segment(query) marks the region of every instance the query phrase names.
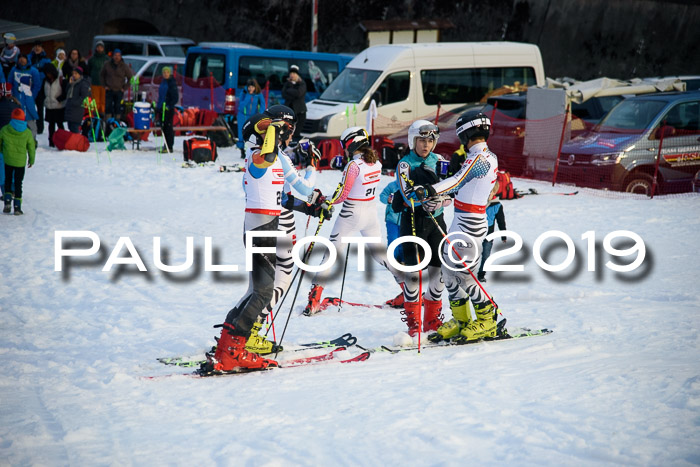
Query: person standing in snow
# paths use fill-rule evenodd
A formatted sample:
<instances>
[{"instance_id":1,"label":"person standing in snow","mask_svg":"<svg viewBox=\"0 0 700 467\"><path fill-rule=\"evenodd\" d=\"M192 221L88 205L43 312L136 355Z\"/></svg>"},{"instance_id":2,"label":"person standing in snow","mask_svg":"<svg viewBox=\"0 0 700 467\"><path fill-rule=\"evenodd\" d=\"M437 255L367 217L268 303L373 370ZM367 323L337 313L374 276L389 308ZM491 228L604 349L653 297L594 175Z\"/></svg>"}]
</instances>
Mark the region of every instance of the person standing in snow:
<instances>
[{"instance_id":1,"label":"person standing in snow","mask_svg":"<svg viewBox=\"0 0 700 467\"><path fill-rule=\"evenodd\" d=\"M249 79L246 84L246 89L239 100L237 109L238 133L238 139L237 146L241 153L241 157L245 157L244 139L242 133L244 122L252 115L260 113L265 110L265 101L261 93L261 88L255 79Z\"/></svg>"},{"instance_id":2,"label":"person standing in snow","mask_svg":"<svg viewBox=\"0 0 700 467\"><path fill-rule=\"evenodd\" d=\"M56 50L56 58L52 62L58 71L60 77L64 79L70 79L71 75L71 71L70 66L66 64L66 52L60 48Z\"/></svg>"},{"instance_id":3,"label":"person standing in snow","mask_svg":"<svg viewBox=\"0 0 700 467\"><path fill-rule=\"evenodd\" d=\"M442 157L432 151L437 144L439 133L438 127L428 120L417 120L410 125L408 132L408 144L411 152L400 160L396 170L397 182L400 188L394 196L393 209L401 214L400 236L410 236L414 235L426 241L431 247L431 259L426 269L429 277L428 289L420 296L422 272L405 273L403 321L407 324L409 335L414 336L421 331L419 324L423 307L422 328L423 332L435 331L442 323L442 294L444 289L439 252L439 245L443 238L438 228L430 217L434 217L438 225L444 230L443 208L451 204L451 199L447 196L424 202L415 197L413 186L435 183L439 180L438 167L445 161ZM411 242L403 243L404 263L413 267L422 261L426 254L421 254L417 244Z\"/></svg>"},{"instance_id":4,"label":"person standing in snow","mask_svg":"<svg viewBox=\"0 0 700 467\"><path fill-rule=\"evenodd\" d=\"M490 130L490 120L477 109L466 111L456 122L456 133L467 152L465 160L458 172L444 180L424 187L428 200L447 193L455 193L455 212L449 233L467 233L471 238L453 241L460 236L453 236L452 244L444 243L442 254L444 262L443 273L448 291L453 318L438 328L437 332L427 337L433 341L455 338L470 341L496 336L497 328L496 318L498 311L490 297L469 271L465 270L460 261L453 261L450 257L461 258L467 263L479 264L481 256L482 242L488 231L486 208L497 177L498 163L496 155L490 151L486 143ZM474 306L476 320L472 320L469 304L470 299ZM420 194L421 190L416 187L416 193Z\"/></svg>"},{"instance_id":5,"label":"person standing in snow","mask_svg":"<svg viewBox=\"0 0 700 467\"><path fill-rule=\"evenodd\" d=\"M350 162L345 167L342 178L331 202L334 205L342 203L342 208L334 225L329 239L337 252L343 238L357 231L364 237L381 237L381 228L377 217L376 188L381 179L381 164L376 153L370 146L370 137L363 127L352 127L345 130L341 136L340 141ZM308 297L308 303L304 311L305 315L310 316L319 312L324 286L331 273L331 268L315 274L312 280L312 287ZM402 274L391 266L387 261L385 248L369 247L371 254L375 261L391 272L398 284L402 282ZM321 263L324 263L328 255L325 253Z\"/></svg>"},{"instance_id":6,"label":"person standing in snow","mask_svg":"<svg viewBox=\"0 0 700 467\"><path fill-rule=\"evenodd\" d=\"M122 103L124 91L128 88L129 82L133 75L131 68L123 61L120 49L115 49L112 53L112 59L108 61L104 64L100 73L100 78L105 89L105 122L113 116L119 121L121 118Z\"/></svg>"},{"instance_id":7,"label":"person standing in snow","mask_svg":"<svg viewBox=\"0 0 700 467\"><path fill-rule=\"evenodd\" d=\"M65 98L65 81L58 77L58 72L52 63L48 63L45 68L44 92L45 98L44 105L46 109L46 122L48 127L49 147L56 147L52 139L56 129L64 129Z\"/></svg>"},{"instance_id":8,"label":"person standing in snow","mask_svg":"<svg viewBox=\"0 0 700 467\"><path fill-rule=\"evenodd\" d=\"M387 185L380 194L380 202L387 204L385 211L385 222L387 234L387 245L391 244L394 240L400 236L401 213L394 211L393 206L394 195L398 191L399 187L398 181L394 180ZM404 302L403 290L394 298L386 301L385 304L395 308L403 308ZM403 245L399 245L394 251L394 257L399 263L403 263Z\"/></svg>"},{"instance_id":9,"label":"person standing in snow","mask_svg":"<svg viewBox=\"0 0 700 467\"><path fill-rule=\"evenodd\" d=\"M39 78L42 83L44 82L45 76L44 67L51 63L51 62L43 48L43 44L40 42L36 42L33 47L32 51L28 55L28 62L32 67L36 68L39 74ZM35 99L38 114L37 125L37 134L42 134L44 130L44 103L45 97L43 84L42 85Z\"/></svg>"},{"instance_id":10,"label":"person standing in snow","mask_svg":"<svg viewBox=\"0 0 700 467\"><path fill-rule=\"evenodd\" d=\"M156 107L156 114L162 123L162 129L165 142L165 146L159 150L162 153L169 153L173 151L174 137L173 123L175 107L179 98L179 93L176 81L172 74L172 69L166 65L162 70L162 75L163 79L159 87L159 95Z\"/></svg>"},{"instance_id":11,"label":"person standing in snow","mask_svg":"<svg viewBox=\"0 0 700 467\"><path fill-rule=\"evenodd\" d=\"M9 77L10 70L16 65L21 50L16 45L16 36L12 33L5 33L3 37L5 45L0 54L0 63L2 66L2 72L7 82L10 82Z\"/></svg>"},{"instance_id":12,"label":"person standing in snow","mask_svg":"<svg viewBox=\"0 0 700 467\"><path fill-rule=\"evenodd\" d=\"M251 145L246 162L244 181L246 200L244 220L244 239L254 231L275 232L279 230L279 221L283 203L284 171L281 157L280 142L289 140L294 131L295 117L290 108L276 109L270 108L266 114L253 115L244 125L243 136ZM207 361L201 369L206 373L228 372L242 369L257 370L278 366L277 362L263 357L247 348L251 336L257 333L263 319L263 311L272 298L275 278L276 253L255 253L253 257L253 263L249 278L248 290L235 307L228 312L214 353L207 354ZM277 247L277 236L254 237L251 243L255 247ZM322 208L320 203L316 210L320 214Z\"/></svg>"},{"instance_id":13,"label":"person standing in snow","mask_svg":"<svg viewBox=\"0 0 700 467\"><path fill-rule=\"evenodd\" d=\"M35 142L32 132L28 129L25 117L25 112L21 109L15 109L12 113L12 118L9 124L0 129L0 151L4 158L5 182L4 206L3 213L9 214L14 200L14 215L23 215L21 207L23 193L22 186L25 173L25 166L30 169L35 163Z\"/></svg>"},{"instance_id":14,"label":"person standing in snow","mask_svg":"<svg viewBox=\"0 0 700 467\"><path fill-rule=\"evenodd\" d=\"M21 104L25 113L27 125L36 139L38 113L35 98L38 95L41 88L41 82L38 71L33 67L30 66L26 55L20 54L17 61L17 65L10 70L10 78L8 81L13 85L12 90L12 94Z\"/></svg>"},{"instance_id":15,"label":"person standing in snow","mask_svg":"<svg viewBox=\"0 0 700 467\"><path fill-rule=\"evenodd\" d=\"M292 140L296 141L300 140L300 132L306 119L306 113L307 109L305 101L305 97L307 90L306 84L300 75L300 68L296 65L291 65L289 71L288 80L283 84L282 91L282 96L285 100L284 105L290 108L295 112L297 120L297 126Z\"/></svg>"},{"instance_id":16,"label":"person standing in snow","mask_svg":"<svg viewBox=\"0 0 700 467\"><path fill-rule=\"evenodd\" d=\"M80 134L80 129L84 114L85 99L90 96L90 84L83 76L83 71L81 67L77 67L72 70L72 75L66 91L66 99L64 116L68 126L69 131Z\"/></svg>"}]
</instances>

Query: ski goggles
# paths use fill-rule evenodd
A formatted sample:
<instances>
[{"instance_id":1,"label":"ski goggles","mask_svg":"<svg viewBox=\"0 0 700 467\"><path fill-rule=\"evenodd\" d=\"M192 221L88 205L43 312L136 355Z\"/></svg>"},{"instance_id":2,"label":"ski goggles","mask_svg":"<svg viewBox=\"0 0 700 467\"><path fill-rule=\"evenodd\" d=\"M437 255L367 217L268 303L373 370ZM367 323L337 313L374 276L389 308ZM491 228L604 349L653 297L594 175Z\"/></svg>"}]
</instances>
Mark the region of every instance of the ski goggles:
<instances>
[{"instance_id":1,"label":"ski goggles","mask_svg":"<svg viewBox=\"0 0 700 467\"><path fill-rule=\"evenodd\" d=\"M439 136L439 129L436 125L430 124L432 125L424 125L418 128L418 137L423 138L430 138L436 140Z\"/></svg>"}]
</instances>

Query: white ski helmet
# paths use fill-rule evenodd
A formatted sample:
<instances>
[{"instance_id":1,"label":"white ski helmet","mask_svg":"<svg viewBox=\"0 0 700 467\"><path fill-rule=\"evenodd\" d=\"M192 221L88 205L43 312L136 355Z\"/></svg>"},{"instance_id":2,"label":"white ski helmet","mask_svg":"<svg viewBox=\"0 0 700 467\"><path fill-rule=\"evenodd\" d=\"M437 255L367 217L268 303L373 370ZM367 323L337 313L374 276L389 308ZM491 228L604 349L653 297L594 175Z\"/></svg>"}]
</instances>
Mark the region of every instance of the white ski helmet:
<instances>
[{"instance_id":1,"label":"white ski helmet","mask_svg":"<svg viewBox=\"0 0 700 467\"><path fill-rule=\"evenodd\" d=\"M343 132L340 138L341 147L347 151L350 156L363 147L370 145L370 140L367 132L363 127L358 126L354 127L350 127Z\"/></svg>"},{"instance_id":2,"label":"white ski helmet","mask_svg":"<svg viewBox=\"0 0 700 467\"><path fill-rule=\"evenodd\" d=\"M17 40L15 34L11 33L5 33L3 36L3 38L8 45L13 45L16 41Z\"/></svg>"},{"instance_id":3,"label":"white ski helmet","mask_svg":"<svg viewBox=\"0 0 700 467\"><path fill-rule=\"evenodd\" d=\"M417 120L410 125L408 132L408 141L409 149L413 150L415 147L415 138L420 137L430 137L437 143L439 136L439 128L431 122L426 120Z\"/></svg>"}]
</instances>

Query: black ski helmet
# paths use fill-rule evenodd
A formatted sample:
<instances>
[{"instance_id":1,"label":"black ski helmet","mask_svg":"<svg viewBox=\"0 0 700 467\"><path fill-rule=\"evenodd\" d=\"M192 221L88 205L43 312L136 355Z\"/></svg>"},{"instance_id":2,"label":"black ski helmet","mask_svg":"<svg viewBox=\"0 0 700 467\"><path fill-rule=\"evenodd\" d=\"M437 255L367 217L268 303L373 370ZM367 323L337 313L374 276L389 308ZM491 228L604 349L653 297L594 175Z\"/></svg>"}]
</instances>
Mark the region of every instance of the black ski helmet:
<instances>
[{"instance_id":1,"label":"black ski helmet","mask_svg":"<svg viewBox=\"0 0 700 467\"><path fill-rule=\"evenodd\" d=\"M347 150L350 157L357 151L362 148L370 145L370 140L367 131L362 127L357 126L355 127L350 127L343 132L340 138L340 142L343 149Z\"/></svg>"},{"instance_id":2,"label":"black ski helmet","mask_svg":"<svg viewBox=\"0 0 700 467\"><path fill-rule=\"evenodd\" d=\"M264 124L265 128L261 128L262 125L258 125L261 121L266 120L270 121L270 117L262 113L253 115L245 121L242 130L243 142L251 142L251 136L255 136L255 145L261 145L264 139L264 135L267 125Z\"/></svg>"},{"instance_id":3,"label":"black ski helmet","mask_svg":"<svg viewBox=\"0 0 700 467\"><path fill-rule=\"evenodd\" d=\"M288 136L294 133L297 120L295 113L292 109L284 105L274 105L265 110L264 114L268 116L273 122L278 121L283 121L288 125L280 133L280 137L282 141L286 140Z\"/></svg>"},{"instance_id":4,"label":"black ski helmet","mask_svg":"<svg viewBox=\"0 0 700 467\"><path fill-rule=\"evenodd\" d=\"M470 139L481 137L487 140L489 136L491 125L489 118L478 109L472 109L463 113L458 119L456 123L456 132L462 144L466 146Z\"/></svg>"}]
</instances>

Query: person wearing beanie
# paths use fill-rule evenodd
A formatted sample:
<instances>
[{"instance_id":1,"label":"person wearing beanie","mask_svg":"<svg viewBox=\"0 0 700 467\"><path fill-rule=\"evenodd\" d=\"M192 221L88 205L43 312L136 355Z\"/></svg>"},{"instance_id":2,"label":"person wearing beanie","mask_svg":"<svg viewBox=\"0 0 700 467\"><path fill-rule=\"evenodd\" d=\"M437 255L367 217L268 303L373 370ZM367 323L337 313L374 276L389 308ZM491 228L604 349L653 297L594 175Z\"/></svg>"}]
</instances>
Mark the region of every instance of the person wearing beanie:
<instances>
[{"instance_id":1,"label":"person wearing beanie","mask_svg":"<svg viewBox=\"0 0 700 467\"><path fill-rule=\"evenodd\" d=\"M86 98L91 96L91 92L90 83L83 76L84 70L79 65L72 70L72 74L67 88L64 117L67 123L69 132L80 133L80 128L84 113L84 102Z\"/></svg>"},{"instance_id":2,"label":"person wearing beanie","mask_svg":"<svg viewBox=\"0 0 700 467\"><path fill-rule=\"evenodd\" d=\"M175 107L179 99L179 94L176 81L172 74L172 68L166 65L162 70L162 75L163 79L159 87L159 95L156 107L156 117L160 116L162 129L165 142L165 146L159 150L162 153L169 153L173 151L174 138L173 123Z\"/></svg>"},{"instance_id":3,"label":"person wearing beanie","mask_svg":"<svg viewBox=\"0 0 700 467\"><path fill-rule=\"evenodd\" d=\"M35 68L30 66L26 55L20 54L18 58L17 64L10 72L8 81L12 83L12 94L20 103L26 115L26 121L35 139L37 134L37 121L39 117L35 100L41 89L41 80L38 72Z\"/></svg>"},{"instance_id":4,"label":"person wearing beanie","mask_svg":"<svg viewBox=\"0 0 700 467\"><path fill-rule=\"evenodd\" d=\"M117 120L121 120L121 111L123 95L124 91L128 88L129 80L133 75L133 71L122 59L121 53L120 49L115 49L112 53L112 59L105 63L100 73L100 78L102 83L105 88L105 120L109 120L113 115Z\"/></svg>"},{"instance_id":5,"label":"person wearing beanie","mask_svg":"<svg viewBox=\"0 0 700 467\"><path fill-rule=\"evenodd\" d=\"M65 79L69 79L71 74L69 67L66 63L66 52L60 48L56 50L56 59L53 60L52 63L58 71L60 77Z\"/></svg>"},{"instance_id":6,"label":"person wearing beanie","mask_svg":"<svg viewBox=\"0 0 700 467\"><path fill-rule=\"evenodd\" d=\"M16 36L12 33L5 33L3 37L5 45L0 54L0 62L4 76L7 78L11 69L16 65L20 50L16 45Z\"/></svg>"},{"instance_id":7,"label":"person wearing beanie","mask_svg":"<svg viewBox=\"0 0 700 467\"><path fill-rule=\"evenodd\" d=\"M35 164L35 140L27 125L25 112L21 109L15 109L12 113L12 118L9 124L0 129L0 152L4 157L5 181L4 208L2 213L9 214L14 200L14 215L22 215L22 185L25 173L25 167L30 168Z\"/></svg>"},{"instance_id":8,"label":"person wearing beanie","mask_svg":"<svg viewBox=\"0 0 700 467\"><path fill-rule=\"evenodd\" d=\"M95 50L92 56L88 61L88 68L86 72L86 76L89 76L92 88L92 95L95 100L100 112L104 114L105 100L105 90L100 76L102 68L111 58L106 54L104 42L100 40L95 44Z\"/></svg>"},{"instance_id":9,"label":"person wearing beanie","mask_svg":"<svg viewBox=\"0 0 700 467\"><path fill-rule=\"evenodd\" d=\"M306 110L305 97L307 90L306 84L300 75L300 68L296 65L291 65L289 71L289 75L287 80L284 84L282 90L282 96L285 100L284 105L291 108L295 113L297 118L297 122L293 140L297 142L300 138L300 132L306 119Z\"/></svg>"}]
</instances>

